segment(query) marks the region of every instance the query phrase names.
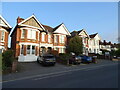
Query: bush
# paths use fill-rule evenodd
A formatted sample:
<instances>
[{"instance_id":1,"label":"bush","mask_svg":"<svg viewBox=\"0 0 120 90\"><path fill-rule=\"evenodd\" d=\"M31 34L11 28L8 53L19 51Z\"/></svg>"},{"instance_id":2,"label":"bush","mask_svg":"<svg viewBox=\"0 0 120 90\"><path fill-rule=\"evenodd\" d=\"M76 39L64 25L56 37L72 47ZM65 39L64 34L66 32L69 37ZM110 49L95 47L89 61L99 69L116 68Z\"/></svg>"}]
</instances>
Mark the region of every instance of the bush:
<instances>
[{"instance_id":1,"label":"bush","mask_svg":"<svg viewBox=\"0 0 120 90\"><path fill-rule=\"evenodd\" d=\"M57 61L63 64L67 64L68 59L69 61L70 55L71 54L65 53L60 53L58 58Z\"/></svg>"},{"instance_id":2,"label":"bush","mask_svg":"<svg viewBox=\"0 0 120 90\"><path fill-rule=\"evenodd\" d=\"M15 59L14 56L14 52L12 50L8 50L4 52L3 51L2 58L2 69L4 70L8 67L12 67L12 64Z\"/></svg>"}]
</instances>

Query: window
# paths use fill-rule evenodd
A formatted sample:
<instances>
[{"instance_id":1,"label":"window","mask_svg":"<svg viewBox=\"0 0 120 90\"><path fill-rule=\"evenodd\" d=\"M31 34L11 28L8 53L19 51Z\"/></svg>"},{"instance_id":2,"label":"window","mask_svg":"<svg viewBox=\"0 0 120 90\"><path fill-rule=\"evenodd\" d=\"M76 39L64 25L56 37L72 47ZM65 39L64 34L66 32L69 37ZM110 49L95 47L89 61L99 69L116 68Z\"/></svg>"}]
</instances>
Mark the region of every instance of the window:
<instances>
[{"instance_id":1,"label":"window","mask_svg":"<svg viewBox=\"0 0 120 90\"><path fill-rule=\"evenodd\" d=\"M59 53L62 53L62 48L59 48L60 52L59 50Z\"/></svg>"},{"instance_id":2,"label":"window","mask_svg":"<svg viewBox=\"0 0 120 90\"><path fill-rule=\"evenodd\" d=\"M44 43L45 39L45 33L42 33L42 40Z\"/></svg>"},{"instance_id":3,"label":"window","mask_svg":"<svg viewBox=\"0 0 120 90\"><path fill-rule=\"evenodd\" d=\"M96 53L96 49L94 49L94 53Z\"/></svg>"},{"instance_id":4,"label":"window","mask_svg":"<svg viewBox=\"0 0 120 90\"><path fill-rule=\"evenodd\" d=\"M60 43L64 43L64 36L62 36L64 35L60 36Z\"/></svg>"},{"instance_id":5,"label":"window","mask_svg":"<svg viewBox=\"0 0 120 90\"><path fill-rule=\"evenodd\" d=\"M31 29L32 30L28 30L28 38L31 39L36 39L36 31Z\"/></svg>"},{"instance_id":6,"label":"window","mask_svg":"<svg viewBox=\"0 0 120 90\"><path fill-rule=\"evenodd\" d=\"M65 48L62 48L61 47L62 51L61 53L65 53Z\"/></svg>"},{"instance_id":7,"label":"window","mask_svg":"<svg viewBox=\"0 0 120 90\"><path fill-rule=\"evenodd\" d=\"M25 29L22 30L22 34L21 38L25 38Z\"/></svg>"},{"instance_id":8,"label":"window","mask_svg":"<svg viewBox=\"0 0 120 90\"><path fill-rule=\"evenodd\" d=\"M32 46L32 54L35 54L35 46Z\"/></svg>"},{"instance_id":9,"label":"window","mask_svg":"<svg viewBox=\"0 0 120 90\"><path fill-rule=\"evenodd\" d=\"M1 33L1 41L4 41L5 32L3 30Z\"/></svg>"},{"instance_id":10,"label":"window","mask_svg":"<svg viewBox=\"0 0 120 90\"><path fill-rule=\"evenodd\" d=\"M48 42L51 43L51 35L48 35Z\"/></svg>"},{"instance_id":11,"label":"window","mask_svg":"<svg viewBox=\"0 0 120 90\"><path fill-rule=\"evenodd\" d=\"M57 46L56 48L53 49L57 51L58 51L58 50Z\"/></svg>"},{"instance_id":12,"label":"window","mask_svg":"<svg viewBox=\"0 0 120 90\"><path fill-rule=\"evenodd\" d=\"M94 39L94 47L96 43L95 44L96 41Z\"/></svg>"},{"instance_id":13,"label":"window","mask_svg":"<svg viewBox=\"0 0 120 90\"><path fill-rule=\"evenodd\" d=\"M54 40L55 38L55 43L58 43L58 40L59 36L57 35L56 34Z\"/></svg>"},{"instance_id":14,"label":"window","mask_svg":"<svg viewBox=\"0 0 120 90\"><path fill-rule=\"evenodd\" d=\"M27 54L30 54L30 45L27 45Z\"/></svg>"},{"instance_id":15,"label":"window","mask_svg":"<svg viewBox=\"0 0 120 90\"><path fill-rule=\"evenodd\" d=\"M22 45L21 48L21 54L24 54L24 45Z\"/></svg>"},{"instance_id":16,"label":"window","mask_svg":"<svg viewBox=\"0 0 120 90\"><path fill-rule=\"evenodd\" d=\"M39 31L38 34L38 42L39 40L40 37L39 36Z\"/></svg>"}]
</instances>

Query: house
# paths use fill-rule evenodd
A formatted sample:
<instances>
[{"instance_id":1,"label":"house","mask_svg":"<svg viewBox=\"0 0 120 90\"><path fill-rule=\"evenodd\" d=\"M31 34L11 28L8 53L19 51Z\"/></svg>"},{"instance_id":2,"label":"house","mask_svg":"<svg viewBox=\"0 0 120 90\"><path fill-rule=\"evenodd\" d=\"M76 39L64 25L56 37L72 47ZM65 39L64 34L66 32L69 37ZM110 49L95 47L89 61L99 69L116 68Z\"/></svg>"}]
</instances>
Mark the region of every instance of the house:
<instances>
[{"instance_id":1,"label":"house","mask_svg":"<svg viewBox=\"0 0 120 90\"><path fill-rule=\"evenodd\" d=\"M100 48L99 43L101 39L99 35L97 34L99 33L95 33L95 34L88 35L90 36L89 41L89 53L91 53L100 54L101 52L100 53Z\"/></svg>"},{"instance_id":2,"label":"house","mask_svg":"<svg viewBox=\"0 0 120 90\"><path fill-rule=\"evenodd\" d=\"M66 42L67 40L67 36L71 34L69 32L63 23L54 28L51 27L46 25L41 24L35 16L36 15L33 15L25 19L18 17L17 20L17 24L14 29L11 35L11 47L15 52L15 57L18 57L18 61L20 62L24 62L37 61L37 56L40 54L50 51L55 50L59 52L57 53L65 53L66 46L67 46Z\"/></svg>"},{"instance_id":3,"label":"house","mask_svg":"<svg viewBox=\"0 0 120 90\"><path fill-rule=\"evenodd\" d=\"M73 37L77 35L82 38L83 48L83 54L88 55L89 45L89 43L88 42L90 37L89 36L85 30L83 29L79 31L75 31L71 32L71 36Z\"/></svg>"},{"instance_id":4,"label":"house","mask_svg":"<svg viewBox=\"0 0 120 90\"><path fill-rule=\"evenodd\" d=\"M12 27L11 27L5 19L0 15L0 53L3 52L3 51L8 49L8 36L10 32Z\"/></svg>"},{"instance_id":5,"label":"house","mask_svg":"<svg viewBox=\"0 0 120 90\"><path fill-rule=\"evenodd\" d=\"M105 41L107 40L102 41L104 42L100 41L100 47L101 51L104 50L111 51L111 44L113 43L109 42Z\"/></svg>"}]
</instances>

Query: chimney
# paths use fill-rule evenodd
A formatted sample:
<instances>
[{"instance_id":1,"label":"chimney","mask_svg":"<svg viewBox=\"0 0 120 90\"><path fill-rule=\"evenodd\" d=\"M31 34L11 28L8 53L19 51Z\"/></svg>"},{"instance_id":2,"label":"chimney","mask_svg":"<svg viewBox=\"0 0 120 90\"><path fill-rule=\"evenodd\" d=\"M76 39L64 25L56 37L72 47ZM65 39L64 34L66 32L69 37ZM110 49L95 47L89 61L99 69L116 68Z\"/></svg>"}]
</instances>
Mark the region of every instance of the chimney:
<instances>
[{"instance_id":1,"label":"chimney","mask_svg":"<svg viewBox=\"0 0 120 90\"><path fill-rule=\"evenodd\" d=\"M17 19L17 24L23 21L24 19L19 17L19 15Z\"/></svg>"}]
</instances>

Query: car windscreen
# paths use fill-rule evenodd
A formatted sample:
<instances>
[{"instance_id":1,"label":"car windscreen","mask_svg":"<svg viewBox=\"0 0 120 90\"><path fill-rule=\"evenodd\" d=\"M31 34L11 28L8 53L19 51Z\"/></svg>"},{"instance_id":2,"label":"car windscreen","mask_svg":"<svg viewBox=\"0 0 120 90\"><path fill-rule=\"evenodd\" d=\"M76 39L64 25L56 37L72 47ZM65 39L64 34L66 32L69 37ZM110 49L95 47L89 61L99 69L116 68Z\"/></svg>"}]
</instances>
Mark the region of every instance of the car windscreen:
<instances>
[{"instance_id":1,"label":"car windscreen","mask_svg":"<svg viewBox=\"0 0 120 90\"><path fill-rule=\"evenodd\" d=\"M54 56L43 56L43 58L54 58Z\"/></svg>"}]
</instances>

